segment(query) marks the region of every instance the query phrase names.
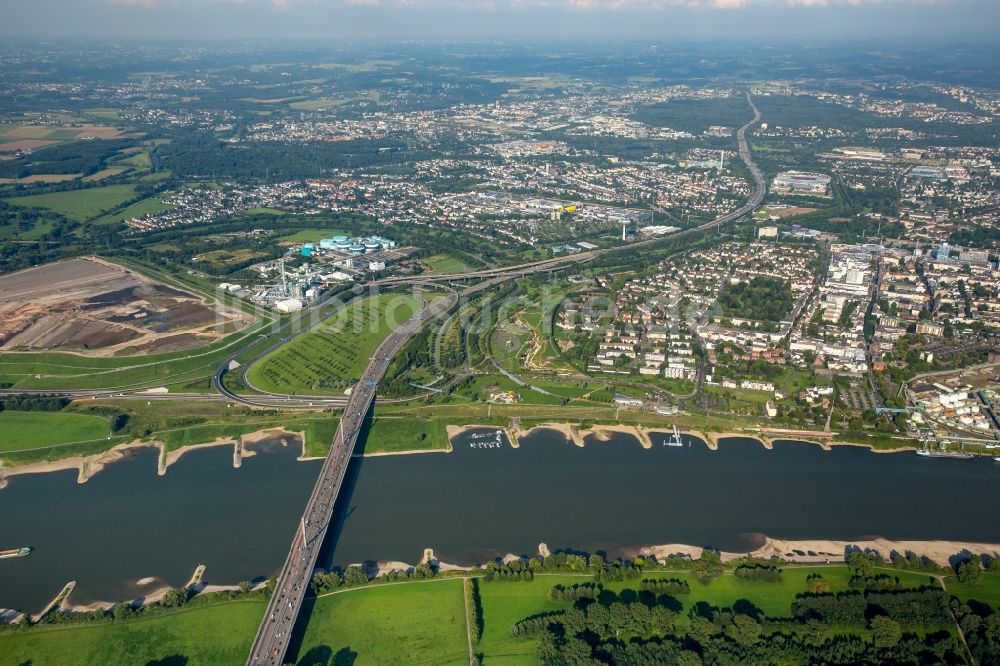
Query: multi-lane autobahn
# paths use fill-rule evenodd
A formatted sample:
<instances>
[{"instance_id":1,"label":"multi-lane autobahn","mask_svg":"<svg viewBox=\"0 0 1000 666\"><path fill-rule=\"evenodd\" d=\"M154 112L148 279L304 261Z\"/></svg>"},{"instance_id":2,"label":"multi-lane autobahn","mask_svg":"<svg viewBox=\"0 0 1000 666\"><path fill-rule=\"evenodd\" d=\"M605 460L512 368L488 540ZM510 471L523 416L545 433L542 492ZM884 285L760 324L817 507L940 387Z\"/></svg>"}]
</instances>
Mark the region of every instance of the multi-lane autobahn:
<instances>
[{"instance_id":1,"label":"multi-lane autobahn","mask_svg":"<svg viewBox=\"0 0 1000 666\"><path fill-rule=\"evenodd\" d=\"M427 324L450 310L462 296L470 296L509 278L501 277L468 288L460 293L455 292L429 303L387 337L373 353L360 380L350 394L330 449L296 531L288 556L280 574L248 659L249 664L280 665L288 648L289 640L316 563L353 450L375 396L375 389L396 353Z\"/></svg>"},{"instance_id":2,"label":"multi-lane autobahn","mask_svg":"<svg viewBox=\"0 0 1000 666\"><path fill-rule=\"evenodd\" d=\"M349 396L330 450L296 531L288 556L280 574L248 659L249 665L280 665L285 657L302 602L307 591L350 459L367 414L375 398L375 389L394 355L429 322L446 313L461 299L513 278L557 269L570 261L579 262L588 261L609 251L605 248L557 260L549 260L503 269L493 269L448 276L444 279L490 278L483 282L427 304L414 316L394 331L379 345L369 362L361 379ZM703 230L735 220L755 210L763 201L765 189L762 173L753 161L746 138L747 132L762 116L747 94L747 100L754 112L754 118L737 131L740 155L754 178L754 190L747 204L735 211L698 227ZM226 369L222 368L216 375L216 388L230 397L242 401L247 399L227 392L221 380ZM382 282L392 284L401 280L391 279ZM694 231L686 230L677 235Z\"/></svg>"}]
</instances>

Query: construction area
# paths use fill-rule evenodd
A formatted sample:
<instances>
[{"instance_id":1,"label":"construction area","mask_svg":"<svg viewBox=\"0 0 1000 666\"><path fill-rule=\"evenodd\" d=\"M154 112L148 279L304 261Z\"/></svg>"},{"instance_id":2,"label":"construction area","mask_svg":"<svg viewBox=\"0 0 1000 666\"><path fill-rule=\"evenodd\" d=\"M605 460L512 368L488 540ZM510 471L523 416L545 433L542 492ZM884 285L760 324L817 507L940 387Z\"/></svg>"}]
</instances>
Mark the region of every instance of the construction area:
<instances>
[{"instance_id":1,"label":"construction area","mask_svg":"<svg viewBox=\"0 0 1000 666\"><path fill-rule=\"evenodd\" d=\"M97 356L121 355L184 350L210 343L250 323L253 318L237 310L219 305L205 306L202 297L164 285L123 267L98 258L78 258L28 269L0 277L0 351L69 351Z\"/></svg>"}]
</instances>

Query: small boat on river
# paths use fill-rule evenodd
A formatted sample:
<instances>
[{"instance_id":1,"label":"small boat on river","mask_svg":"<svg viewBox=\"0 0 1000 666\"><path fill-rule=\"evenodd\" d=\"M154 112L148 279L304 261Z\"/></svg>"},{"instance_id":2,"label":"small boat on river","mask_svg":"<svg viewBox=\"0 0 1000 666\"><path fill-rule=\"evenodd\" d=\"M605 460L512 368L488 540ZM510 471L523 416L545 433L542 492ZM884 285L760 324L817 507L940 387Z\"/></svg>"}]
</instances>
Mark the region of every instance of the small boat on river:
<instances>
[{"instance_id":1,"label":"small boat on river","mask_svg":"<svg viewBox=\"0 0 1000 666\"><path fill-rule=\"evenodd\" d=\"M926 445L915 453L919 456L933 458L945 458L966 460L976 458L973 454L967 452L963 449L958 451L950 451L945 448L935 449L931 449Z\"/></svg>"}]
</instances>

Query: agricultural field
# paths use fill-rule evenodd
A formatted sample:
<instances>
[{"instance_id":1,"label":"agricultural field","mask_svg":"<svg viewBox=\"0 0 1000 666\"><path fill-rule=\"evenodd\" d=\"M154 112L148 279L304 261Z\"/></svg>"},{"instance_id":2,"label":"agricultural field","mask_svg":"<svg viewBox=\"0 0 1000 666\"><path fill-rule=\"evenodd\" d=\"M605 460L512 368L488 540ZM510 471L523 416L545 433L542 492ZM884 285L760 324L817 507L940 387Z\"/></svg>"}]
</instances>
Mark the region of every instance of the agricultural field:
<instances>
[{"instance_id":1,"label":"agricultural field","mask_svg":"<svg viewBox=\"0 0 1000 666\"><path fill-rule=\"evenodd\" d=\"M108 167L85 177L81 180L85 182L95 182L119 175L126 171L126 167Z\"/></svg>"},{"instance_id":2,"label":"agricultural field","mask_svg":"<svg viewBox=\"0 0 1000 666\"><path fill-rule=\"evenodd\" d=\"M469 663L462 579L445 579L355 589L331 594L317 599L301 638L293 636L293 645L298 642L295 664L352 664L356 666L390 664L465 665Z\"/></svg>"},{"instance_id":3,"label":"agricultural field","mask_svg":"<svg viewBox=\"0 0 1000 666\"><path fill-rule=\"evenodd\" d=\"M95 108L93 109L84 109L83 113L87 115L100 120L117 121L121 119L118 110L111 108Z\"/></svg>"},{"instance_id":4,"label":"agricultural field","mask_svg":"<svg viewBox=\"0 0 1000 666\"><path fill-rule=\"evenodd\" d=\"M85 139L113 139L121 135L116 128L104 125L75 123L59 125L14 125L0 129L0 153L12 153L18 151L34 150L58 144Z\"/></svg>"},{"instance_id":5,"label":"agricultural field","mask_svg":"<svg viewBox=\"0 0 1000 666\"><path fill-rule=\"evenodd\" d=\"M59 183L74 180L82 175L81 173L74 173L70 174L39 174L27 176L19 178L0 178L0 184L8 185L10 184L27 185L41 183Z\"/></svg>"},{"instance_id":6,"label":"agricultural field","mask_svg":"<svg viewBox=\"0 0 1000 666\"><path fill-rule=\"evenodd\" d=\"M132 666L136 664L183 664L187 666L212 666L244 663L266 604L261 599L192 606L153 617L122 621L75 625L59 625L35 627L28 631L0 631L0 664L101 664L105 666Z\"/></svg>"},{"instance_id":7,"label":"agricultural field","mask_svg":"<svg viewBox=\"0 0 1000 666\"><path fill-rule=\"evenodd\" d=\"M359 380L371 355L379 344L389 333L408 319L421 307L421 300L415 296L391 293L374 296L352 303L323 324L291 341L253 366L247 376L251 384L261 390L278 393L321 394L340 394Z\"/></svg>"},{"instance_id":8,"label":"agricultural field","mask_svg":"<svg viewBox=\"0 0 1000 666\"><path fill-rule=\"evenodd\" d=\"M126 202L136 197L135 187L131 185L111 185L113 186L88 188L78 190L16 197L5 200L12 205L39 208L53 211L70 219L81 222L109 212L119 207Z\"/></svg>"},{"instance_id":9,"label":"agricultural field","mask_svg":"<svg viewBox=\"0 0 1000 666\"><path fill-rule=\"evenodd\" d=\"M75 413L59 412L33 412L1 411L0 416L0 430L6 434L0 439L0 452L36 447L42 447L67 443L100 440L108 437L110 429L108 420L102 417Z\"/></svg>"}]
</instances>

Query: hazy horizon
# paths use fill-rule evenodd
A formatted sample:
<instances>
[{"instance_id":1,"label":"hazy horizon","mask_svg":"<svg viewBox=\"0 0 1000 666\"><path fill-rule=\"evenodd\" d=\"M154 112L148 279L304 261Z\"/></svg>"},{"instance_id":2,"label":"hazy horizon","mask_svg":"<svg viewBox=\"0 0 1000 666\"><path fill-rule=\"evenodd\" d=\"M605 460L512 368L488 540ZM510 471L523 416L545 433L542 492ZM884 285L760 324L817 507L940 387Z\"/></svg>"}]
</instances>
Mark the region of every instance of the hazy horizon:
<instances>
[{"instance_id":1,"label":"hazy horizon","mask_svg":"<svg viewBox=\"0 0 1000 666\"><path fill-rule=\"evenodd\" d=\"M456 0L10 0L0 32L2 38L164 39L221 40L262 39L333 39L355 41L469 41L503 39L606 40L693 40L736 39L746 41L779 39L791 41L956 40L995 41L1000 21L1000 4L992 0L488 0L469 3Z\"/></svg>"}]
</instances>

